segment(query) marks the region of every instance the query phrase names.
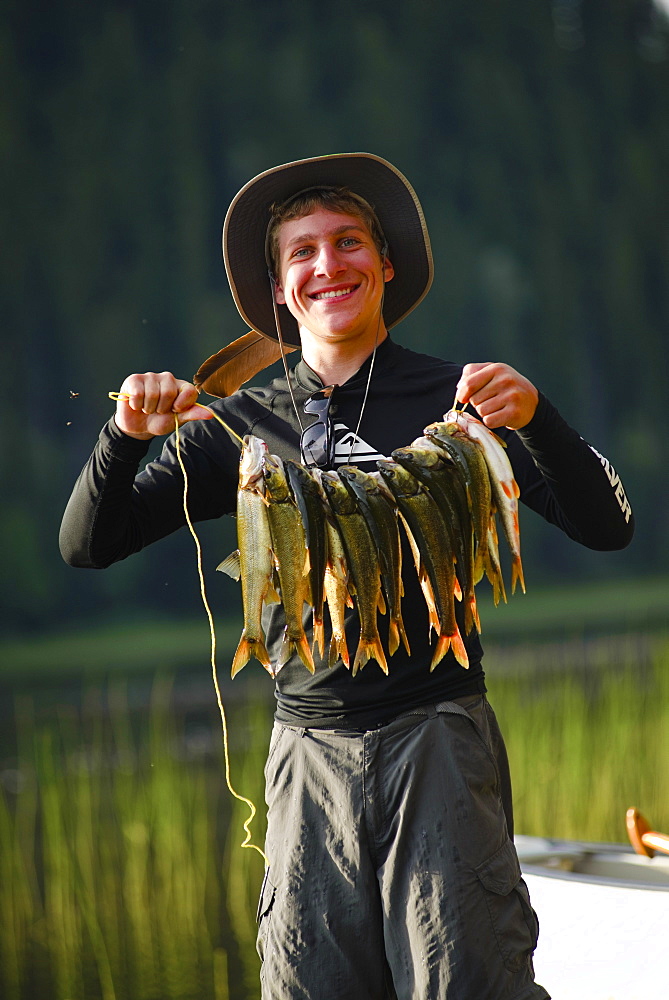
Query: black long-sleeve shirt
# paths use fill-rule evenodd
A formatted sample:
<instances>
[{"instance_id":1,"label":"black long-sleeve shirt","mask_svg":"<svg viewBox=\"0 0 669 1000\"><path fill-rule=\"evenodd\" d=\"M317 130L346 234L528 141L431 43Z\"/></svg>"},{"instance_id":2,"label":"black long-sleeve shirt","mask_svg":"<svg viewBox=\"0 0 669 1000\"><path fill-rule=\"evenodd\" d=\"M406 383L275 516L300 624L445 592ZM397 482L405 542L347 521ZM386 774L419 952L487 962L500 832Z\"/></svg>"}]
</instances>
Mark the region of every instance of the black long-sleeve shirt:
<instances>
[{"instance_id":1,"label":"black long-sleeve shirt","mask_svg":"<svg viewBox=\"0 0 669 1000\"><path fill-rule=\"evenodd\" d=\"M432 673L427 611L410 558L406 558L404 576L403 616L412 652L409 657L402 646L389 661L388 678L372 661L354 678L341 663L331 668L316 657L317 671L312 677L295 655L277 674L277 719L310 726L371 728L414 706L485 690L481 644L474 631L465 640L471 665L467 670L459 666L450 652ZM77 481L63 519L60 542L64 559L73 566L103 569L184 525L183 483L173 435L165 442L161 456L136 475L150 444L122 434L112 419L102 430L96 448ZM522 502L562 529L569 537L593 549L610 550L627 546L633 534L633 515L621 483L611 465L570 427L542 394L533 420L520 431L498 431L505 439ZM452 406L462 367L405 349L387 338L377 351L370 388L354 453L351 447L367 382L370 360L338 390L332 408L337 442L335 465L351 462L366 470L376 469L376 460L409 443ZM215 420L190 422L180 429L181 450L188 476L189 512L193 520L211 519L235 511L240 448ZM299 426L283 376L263 388L250 388L210 404L240 437L250 432L264 439L272 453L299 461ZM320 378L301 360L294 370L295 399L300 413L307 396L323 386ZM274 661L278 656L284 622L281 604L264 609L268 651ZM358 633L357 612L352 611L347 622L348 647L354 652Z\"/></svg>"}]
</instances>

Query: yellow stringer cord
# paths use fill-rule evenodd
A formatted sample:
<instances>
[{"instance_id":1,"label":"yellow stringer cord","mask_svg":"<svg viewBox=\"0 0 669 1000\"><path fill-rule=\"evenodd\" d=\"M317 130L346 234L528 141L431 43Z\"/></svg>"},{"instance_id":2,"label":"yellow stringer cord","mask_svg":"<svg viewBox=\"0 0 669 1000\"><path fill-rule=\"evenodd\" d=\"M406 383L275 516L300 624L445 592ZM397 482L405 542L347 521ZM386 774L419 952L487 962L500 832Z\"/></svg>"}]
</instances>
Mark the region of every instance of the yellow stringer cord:
<instances>
[{"instance_id":1,"label":"yellow stringer cord","mask_svg":"<svg viewBox=\"0 0 669 1000\"><path fill-rule=\"evenodd\" d=\"M187 524L196 546L197 558L197 566L201 596L210 627L211 647L210 660L214 687L222 725L226 785L231 795L248 806L249 814L243 825L246 836L240 847L256 850L262 857L266 866L269 866L269 861L263 850L251 840L252 836L250 826L257 812L256 807L252 801L235 790L231 783L228 730L226 714L219 686L216 664L216 641L214 621L207 597L202 562L202 554L200 542L190 517L187 504L188 492L188 478L181 452L178 418L175 415L175 438L177 459L184 479L183 500L183 509ZM242 439L212 410L205 406L230 434L242 443ZM129 398L124 394L109 392L109 398L115 400Z\"/></svg>"}]
</instances>

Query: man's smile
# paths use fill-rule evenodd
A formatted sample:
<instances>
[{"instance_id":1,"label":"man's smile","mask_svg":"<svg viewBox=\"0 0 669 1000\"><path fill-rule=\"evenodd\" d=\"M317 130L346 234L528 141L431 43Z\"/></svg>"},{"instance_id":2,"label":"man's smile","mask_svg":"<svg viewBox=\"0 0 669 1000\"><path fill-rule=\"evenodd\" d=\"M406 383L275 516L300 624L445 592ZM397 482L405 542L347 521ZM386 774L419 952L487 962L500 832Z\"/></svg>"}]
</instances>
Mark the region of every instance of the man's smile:
<instances>
[{"instance_id":1,"label":"man's smile","mask_svg":"<svg viewBox=\"0 0 669 1000\"><path fill-rule=\"evenodd\" d=\"M321 291L309 294L309 297L314 300L330 299L339 298L349 294L356 290L359 285L351 285L341 288Z\"/></svg>"}]
</instances>

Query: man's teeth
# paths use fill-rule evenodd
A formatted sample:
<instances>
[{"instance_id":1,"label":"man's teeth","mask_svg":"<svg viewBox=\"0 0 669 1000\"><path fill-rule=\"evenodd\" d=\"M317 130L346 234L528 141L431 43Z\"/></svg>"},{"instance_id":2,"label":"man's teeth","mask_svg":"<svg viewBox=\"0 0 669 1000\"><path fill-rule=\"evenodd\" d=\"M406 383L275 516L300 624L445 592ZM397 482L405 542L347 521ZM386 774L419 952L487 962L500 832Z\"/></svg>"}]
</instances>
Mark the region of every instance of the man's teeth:
<instances>
[{"instance_id":1,"label":"man's teeth","mask_svg":"<svg viewBox=\"0 0 669 1000\"><path fill-rule=\"evenodd\" d=\"M334 291L326 291L321 293L317 293L313 298L319 299L340 297L347 294L354 290L352 286L347 288Z\"/></svg>"}]
</instances>

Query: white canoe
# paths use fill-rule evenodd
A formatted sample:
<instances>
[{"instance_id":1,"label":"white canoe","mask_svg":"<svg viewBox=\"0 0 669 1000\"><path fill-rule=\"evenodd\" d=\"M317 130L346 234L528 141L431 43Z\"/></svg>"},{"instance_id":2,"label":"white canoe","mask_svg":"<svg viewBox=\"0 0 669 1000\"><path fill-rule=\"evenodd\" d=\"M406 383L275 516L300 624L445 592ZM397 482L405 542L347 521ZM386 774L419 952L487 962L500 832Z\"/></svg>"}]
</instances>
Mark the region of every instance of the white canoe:
<instances>
[{"instance_id":1,"label":"white canoe","mask_svg":"<svg viewBox=\"0 0 669 1000\"><path fill-rule=\"evenodd\" d=\"M518 836L516 844L521 866L540 925L539 945L535 954L536 981L543 985L555 1000L652 1000L669 997L669 856L657 854L653 859L638 855L626 845L551 840Z\"/></svg>"}]
</instances>

